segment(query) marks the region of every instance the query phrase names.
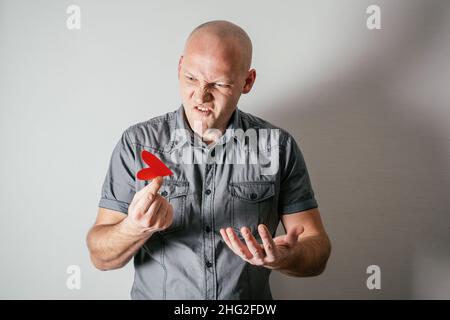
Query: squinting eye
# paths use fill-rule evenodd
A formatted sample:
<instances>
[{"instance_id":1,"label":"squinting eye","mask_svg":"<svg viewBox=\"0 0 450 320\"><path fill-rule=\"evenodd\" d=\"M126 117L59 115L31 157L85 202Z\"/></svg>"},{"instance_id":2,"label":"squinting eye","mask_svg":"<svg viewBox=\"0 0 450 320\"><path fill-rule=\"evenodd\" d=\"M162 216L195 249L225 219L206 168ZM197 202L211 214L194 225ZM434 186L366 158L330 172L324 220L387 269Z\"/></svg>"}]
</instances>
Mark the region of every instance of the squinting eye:
<instances>
[{"instance_id":1,"label":"squinting eye","mask_svg":"<svg viewBox=\"0 0 450 320\"><path fill-rule=\"evenodd\" d=\"M216 87L224 88L228 88L229 86L230 85L222 84L215 84Z\"/></svg>"},{"instance_id":2,"label":"squinting eye","mask_svg":"<svg viewBox=\"0 0 450 320\"><path fill-rule=\"evenodd\" d=\"M196 79L190 76L186 76L187 79L191 81L194 81Z\"/></svg>"}]
</instances>

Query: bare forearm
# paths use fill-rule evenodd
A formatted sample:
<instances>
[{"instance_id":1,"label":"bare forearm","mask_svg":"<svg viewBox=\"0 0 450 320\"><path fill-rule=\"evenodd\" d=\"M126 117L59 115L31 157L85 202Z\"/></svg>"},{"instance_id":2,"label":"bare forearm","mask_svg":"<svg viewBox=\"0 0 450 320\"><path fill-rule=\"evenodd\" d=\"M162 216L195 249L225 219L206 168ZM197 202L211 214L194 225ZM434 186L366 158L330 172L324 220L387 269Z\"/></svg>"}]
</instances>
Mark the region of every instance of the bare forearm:
<instances>
[{"instance_id":1,"label":"bare forearm","mask_svg":"<svg viewBox=\"0 0 450 320\"><path fill-rule=\"evenodd\" d=\"M291 276L300 277L308 277L320 275L324 271L326 264L331 252L331 245L329 239L326 235L321 236L310 236L302 238L299 240L293 255L288 260L284 268L277 270L283 273Z\"/></svg>"},{"instance_id":2,"label":"bare forearm","mask_svg":"<svg viewBox=\"0 0 450 320\"><path fill-rule=\"evenodd\" d=\"M116 269L122 267L127 263L149 238L152 233L134 233L127 225L125 219L118 223L110 225L96 225L89 232L87 240L92 261L97 268L104 270Z\"/></svg>"}]
</instances>

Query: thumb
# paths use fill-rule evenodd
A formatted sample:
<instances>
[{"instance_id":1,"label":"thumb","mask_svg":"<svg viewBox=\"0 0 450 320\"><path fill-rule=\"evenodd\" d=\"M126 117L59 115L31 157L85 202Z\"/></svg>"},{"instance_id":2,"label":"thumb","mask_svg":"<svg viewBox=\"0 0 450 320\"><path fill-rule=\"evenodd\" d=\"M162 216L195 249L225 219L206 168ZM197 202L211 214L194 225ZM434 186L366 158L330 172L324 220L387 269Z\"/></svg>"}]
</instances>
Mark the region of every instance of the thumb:
<instances>
[{"instance_id":1,"label":"thumb","mask_svg":"<svg viewBox=\"0 0 450 320\"><path fill-rule=\"evenodd\" d=\"M293 245L298 241L298 237L304 232L304 227L302 226L296 226L289 230L289 231L287 235L286 236L286 242L291 245Z\"/></svg>"},{"instance_id":2,"label":"thumb","mask_svg":"<svg viewBox=\"0 0 450 320\"><path fill-rule=\"evenodd\" d=\"M146 195L152 202L153 200L160 188L163 182L163 177L159 176L157 177L155 177L152 181L146 188Z\"/></svg>"}]
</instances>

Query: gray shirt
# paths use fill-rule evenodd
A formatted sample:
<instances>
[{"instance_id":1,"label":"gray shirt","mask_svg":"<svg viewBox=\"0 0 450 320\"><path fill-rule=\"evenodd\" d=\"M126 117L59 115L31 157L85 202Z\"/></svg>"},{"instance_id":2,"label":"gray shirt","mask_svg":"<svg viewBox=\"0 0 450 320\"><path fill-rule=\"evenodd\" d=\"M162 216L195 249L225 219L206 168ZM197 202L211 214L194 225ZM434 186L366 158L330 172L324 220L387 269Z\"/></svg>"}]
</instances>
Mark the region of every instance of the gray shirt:
<instances>
[{"instance_id":1,"label":"gray shirt","mask_svg":"<svg viewBox=\"0 0 450 320\"><path fill-rule=\"evenodd\" d=\"M248 264L230 250L223 241L219 232L220 228L232 227L237 231L243 226L249 227L257 240L261 242L257 229L258 224L265 223L274 237L281 215L317 208L317 204L303 156L293 137L284 130L237 108L233 114L225 134L213 145L207 145L192 131L187 122L183 106L177 110L132 126L125 131L114 149L101 193L100 207L126 213L135 193L150 182L135 179L137 171L148 166L141 160L141 150L147 150L156 155L173 171L173 175L165 178L159 193L168 199L174 209L173 223L168 229L154 234L134 256L135 277L131 293L132 299L272 299L269 283L270 269Z\"/></svg>"}]
</instances>

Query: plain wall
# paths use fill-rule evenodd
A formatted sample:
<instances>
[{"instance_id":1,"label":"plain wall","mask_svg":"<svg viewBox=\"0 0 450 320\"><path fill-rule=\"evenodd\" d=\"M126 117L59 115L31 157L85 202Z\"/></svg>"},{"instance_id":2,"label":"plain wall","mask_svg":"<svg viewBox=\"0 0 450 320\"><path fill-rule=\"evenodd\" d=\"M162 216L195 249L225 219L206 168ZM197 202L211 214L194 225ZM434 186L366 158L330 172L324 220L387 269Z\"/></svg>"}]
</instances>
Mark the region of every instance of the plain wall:
<instances>
[{"instance_id":1,"label":"plain wall","mask_svg":"<svg viewBox=\"0 0 450 320\"><path fill-rule=\"evenodd\" d=\"M332 241L333 251L325 274L312 278L290 278L274 271L270 278L275 299L307 299L450 298L450 66L450 2L442 0L257 1L48 1L0 0L0 213L0 298L129 299L134 267L130 264L120 271L99 272L90 263L85 241L86 233L95 220L101 188L113 147L127 126L176 109L180 104L177 77L177 64L186 37L195 26L208 20L225 19L241 25L251 36L254 46L253 66L257 71L257 80L251 93L241 98L239 107L286 129L294 135L304 154L325 225ZM382 30L368 30L366 9L371 3L381 6ZM71 3L81 7L81 30L68 30L66 9ZM366 267L375 264L381 267L381 290L368 290ZM66 286L68 265L78 265L81 269L81 290L69 290Z\"/></svg>"}]
</instances>

